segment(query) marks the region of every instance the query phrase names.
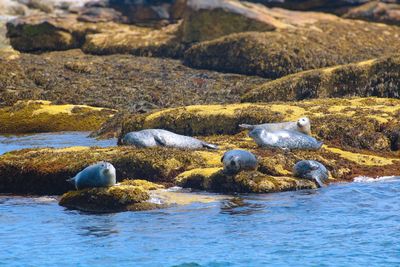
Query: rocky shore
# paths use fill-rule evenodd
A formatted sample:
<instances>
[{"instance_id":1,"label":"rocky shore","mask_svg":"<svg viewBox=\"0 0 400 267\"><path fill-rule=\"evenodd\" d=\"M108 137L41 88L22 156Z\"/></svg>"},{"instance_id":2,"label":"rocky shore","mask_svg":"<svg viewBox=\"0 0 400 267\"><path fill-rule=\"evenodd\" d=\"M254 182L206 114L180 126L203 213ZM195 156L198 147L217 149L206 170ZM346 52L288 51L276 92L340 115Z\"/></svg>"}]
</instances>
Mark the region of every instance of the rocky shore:
<instances>
[{"instance_id":1,"label":"rocky shore","mask_svg":"<svg viewBox=\"0 0 400 267\"><path fill-rule=\"evenodd\" d=\"M121 138L128 132L151 128L161 128L180 134L197 137L221 147L217 151L164 148L141 149L125 146L102 148L83 147L26 149L0 155L0 193L49 195L62 195L60 204L68 208L94 212L131 211L166 207L151 202L152 195L163 187L176 186L219 193L263 193L316 188L314 181L295 178L292 172L293 164L302 159L317 160L325 165L330 173L329 183L352 181L357 175L374 177L400 174L400 52L399 4L380 1L336 1L335 5L322 1L295 1L179 0L163 1L127 1L89 2L84 5L62 4L56 1L29 1L25 4L2 0L0 7L0 134L13 134L67 131L92 131L95 136ZM296 120L304 115L311 119L313 136L325 143L319 151L287 151L259 148L238 125L242 123L255 124ZM115 165L119 184L109 188L75 190L66 180L87 166L103 159ZM260 158L258 169L229 176L222 171L221 157L224 151L236 148L247 149Z\"/></svg>"}]
</instances>

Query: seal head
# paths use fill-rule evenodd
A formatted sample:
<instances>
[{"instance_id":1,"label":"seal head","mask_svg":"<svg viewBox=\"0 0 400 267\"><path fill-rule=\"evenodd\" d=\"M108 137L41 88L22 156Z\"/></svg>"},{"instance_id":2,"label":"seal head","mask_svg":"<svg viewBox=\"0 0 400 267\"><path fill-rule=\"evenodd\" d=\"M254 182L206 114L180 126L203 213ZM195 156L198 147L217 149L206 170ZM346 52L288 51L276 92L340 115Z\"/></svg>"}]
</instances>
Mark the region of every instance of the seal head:
<instances>
[{"instance_id":1,"label":"seal head","mask_svg":"<svg viewBox=\"0 0 400 267\"><path fill-rule=\"evenodd\" d=\"M308 135L311 135L311 123L308 117L303 117L297 120L297 122L298 131L299 131Z\"/></svg>"},{"instance_id":2,"label":"seal head","mask_svg":"<svg viewBox=\"0 0 400 267\"><path fill-rule=\"evenodd\" d=\"M324 165L317 161L311 160L301 160L294 165L293 170L293 176L305 179L313 180L317 183L319 187L321 187L325 186L323 182L328 179L329 175L328 171Z\"/></svg>"},{"instance_id":3,"label":"seal head","mask_svg":"<svg viewBox=\"0 0 400 267\"><path fill-rule=\"evenodd\" d=\"M68 180L66 180L74 185L78 191L85 188L102 187L108 187L112 186L116 184L116 171L114 167L111 163L107 162L99 162L87 167L80 172L74 177Z\"/></svg>"},{"instance_id":4,"label":"seal head","mask_svg":"<svg viewBox=\"0 0 400 267\"><path fill-rule=\"evenodd\" d=\"M225 152L222 158L221 157L221 162L223 162L224 166L224 173L232 175L244 170L254 170L257 168L258 162L256 156L250 152L245 150L232 150Z\"/></svg>"},{"instance_id":5,"label":"seal head","mask_svg":"<svg viewBox=\"0 0 400 267\"><path fill-rule=\"evenodd\" d=\"M240 124L239 127L251 130L258 128L260 128L273 132L271 131L286 130L296 131L309 135L311 135L311 125L310 121L307 117L304 117L300 118L296 121L289 122L271 123L267 123L254 125L248 124Z\"/></svg>"}]
</instances>

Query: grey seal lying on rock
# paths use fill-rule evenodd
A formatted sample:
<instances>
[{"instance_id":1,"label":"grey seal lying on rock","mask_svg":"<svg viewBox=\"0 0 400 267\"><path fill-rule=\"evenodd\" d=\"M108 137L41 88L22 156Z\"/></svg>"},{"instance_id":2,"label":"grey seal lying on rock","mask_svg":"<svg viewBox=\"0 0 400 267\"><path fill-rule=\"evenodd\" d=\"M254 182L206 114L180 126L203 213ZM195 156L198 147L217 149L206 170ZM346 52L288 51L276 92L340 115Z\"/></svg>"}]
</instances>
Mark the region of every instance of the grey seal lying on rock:
<instances>
[{"instance_id":1,"label":"grey seal lying on rock","mask_svg":"<svg viewBox=\"0 0 400 267\"><path fill-rule=\"evenodd\" d=\"M76 186L77 191L78 190L86 188L101 187L108 187L112 186L116 184L116 171L114 167L111 163L105 162L100 162L87 167L80 172L73 178L66 180Z\"/></svg>"},{"instance_id":2,"label":"grey seal lying on rock","mask_svg":"<svg viewBox=\"0 0 400 267\"><path fill-rule=\"evenodd\" d=\"M226 152L225 152L222 158L221 157L221 162L223 162L224 166L224 173L230 174L234 174L239 172L243 170L255 170L257 167L258 163L257 159L255 155L248 151L242 150L231 150Z\"/></svg>"},{"instance_id":3,"label":"grey seal lying on rock","mask_svg":"<svg viewBox=\"0 0 400 267\"><path fill-rule=\"evenodd\" d=\"M255 128L248 134L260 147L275 148L287 149L316 150L320 149L323 143L318 141L314 138L305 134L301 133L297 131L288 130L268 131L262 128Z\"/></svg>"},{"instance_id":4,"label":"grey seal lying on rock","mask_svg":"<svg viewBox=\"0 0 400 267\"><path fill-rule=\"evenodd\" d=\"M324 165L317 161L311 160L303 160L296 163L293 168L293 175L296 177L303 178L316 181L316 182L320 187L324 186L323 182L328 179L329 175L328 171Z\"/></svg>"},{"instance_id":5,"label":"grey seal lying on rock","mask_svg":"<svg viewBox=\"0 0 400 267\"><path fill-rule=\"evenodd\" d=\"M311 135L311 125L310 121L307 117L303 117L294 122L269 123L253 125L247 124L240 124L239 127L249 129L251 130L257 128L262 128L268 131L287 130L289 130L298 131L308 135Z\"/></svg>"},{"instance_id":6,"label":"grey seal lying on rock","mask_svg":"<svg viewBox=\"0 0 400 267\"><path fill-rule=\"evenodd\" d=\"M218 146L211 144L205 142L192 137L176 134L172 132L166 130L160 129L148 129L139 131L127 133L122 140L122 144L127 145L132 145L140 148L160 146L171 147L186 149L199 149L203 148L214 149L218 149Z\"/></svg>"}]
</instances>

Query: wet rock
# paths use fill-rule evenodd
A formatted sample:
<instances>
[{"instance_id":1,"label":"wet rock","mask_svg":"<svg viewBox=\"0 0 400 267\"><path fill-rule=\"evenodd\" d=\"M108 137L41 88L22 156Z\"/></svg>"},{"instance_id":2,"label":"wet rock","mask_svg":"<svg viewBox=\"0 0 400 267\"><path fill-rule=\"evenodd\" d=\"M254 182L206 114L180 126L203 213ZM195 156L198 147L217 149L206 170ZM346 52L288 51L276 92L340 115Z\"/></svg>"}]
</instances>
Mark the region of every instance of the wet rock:
<instances>
[{"instance_id":1,"label":"wet rock","mask_svg":"<svg viewBox=\"0 0 400 267\"><path fill-rule=\"evenodd\" d=\"M0 108L0 116L1 124L0 133L15 134L45 132L70 131L89 131L96 130L104 122L115 114L114 110L102 108L98 108L82 105L56 105L48 101L31 100L33 101L20 101L10 107Z\"/></svg>"},{"instance_id":2,"label":"wet rock","mask_svg":"<svg viewBox=\"0 0 400 267\"><path fill-rule=\"evenodd\" d=\"M299 102L274 102L267 104L252 104L248 103L225 105L198 105L164 110L143 115L139 115L127 118L123 125L121 136L131 131L149 128L163 128L181 134L194 135L234 134L243 130L238 125L244 123L255 124L296 120L301 117L306 116L310 118L312 133L325 144L353 149L368 149L374 151L391 151L391 139L390 134L385 132L385 128L390 124L392 129L400 126L400 100L380 98L355 98L350 100L340 99L321 99Z\"/></svg>"},{"instance_id":3,"label":"wet rock","mask_svg":"<svg viewBox=\"0 0 400 267\"><path fill-rule=\"evenodd\" d=\"M160 206L149 202L150 196L147 189L140 186L122 183L122 184L113 186L108 188L94 188L68 192L62 195L59 204L60 205L70 209L74 209L89 212L108 212L135 211L154 209Z\"/></svg>"},{"instance_id":4,"label":"wet rock","mask_svg":"<svg viewBox=\"0 0 400 267\"><path fill-rule=\"evenodd\" d=\"M231 103L240 101L240 96L246 91L249 86L262 84L267 80L257 77L252 77L191 69L184 66L177 60L153 58L136 57L129 55L122 55L102 56L86 55L79 50L69 50L38 55L21 53L6 60L0 60L0 93L0 106L11 106L17 101L23 99L45 99L61 104L81 104L100 107L106 107L131 112L147 111L155 105L160 108L187 105L198 103ZM3 53L5 57L11 56L9 52L0 52L0 58Z\"/></svg>"},{"instance_id":5,"label":"wet rock","mask_svg":"<svg viewBox=\"0 0 400 267\"><path fill-rule=\"evenodd\" d=\"M158 22L162 20L173 21L181 18L184 7L186 1L178 0L169 0L165 1L155 0L128 0L124 1L116 0L109 0L109 6L123 13L123 15L127 17L129 22L132 23L153 24Z\"/></svg>"},{"instance_id":6,"label":"wet rock","mask_svg":"<svg viewBox=\"0 0 400 267\"><path fill-rule=\"evenodd\" d=\"M280 22L270 15L267 8L259 5L231 0L188 0L182 26L182 40L187 43L197 42L214 39L228 34L249 31L269 31L274 30L279 26Z\"/></svg>"},{"instance_id":7,"label":"wet rock","mask_svg":"<svg viewBox=\"0 0 400 267\"><path fill-rule=\"evenodd\" d=\"M257 75L269 78L278 78L290 74L306 70L360 61L397 53L400 47L400 28L392 26L352 20L346 20L330 15L315 14L313 18L309 16L305 18L308 12L281 11L286 27L274 32L253 33L243 33L233 34L214 40L200 43L193 46L185 52L184 60L185 64L191 67L252 75Z\"/></svg>"},{"instance_id":8,"label":"wet rock","mask_svg":"<svg viewBox=\"0 0 400 267\"><path fill-rule=\"evenodd\" d=\"M400 25L400 4L390 3L385 3L378 1L372 1L365 4L355 8L350 9L344 16L345 18L358 19L370 21L386 23L387 24Z\"/></svg>"},{"instance_id":9,"label":"wet rock","mask_svg":"<svg viewBox=\"0 0 400 267\"><path fill-rule=\"evenodd\" d=\"M327 68L312 70L289 75L273 81L268 82L251 90L242 97L242 102L259 102L299 100L311 98L342 97L360 96L363 97L372 96L383 97L400 98L400 55L396 54L391 56L344 65Z\"/></svg>"}]
</instances>

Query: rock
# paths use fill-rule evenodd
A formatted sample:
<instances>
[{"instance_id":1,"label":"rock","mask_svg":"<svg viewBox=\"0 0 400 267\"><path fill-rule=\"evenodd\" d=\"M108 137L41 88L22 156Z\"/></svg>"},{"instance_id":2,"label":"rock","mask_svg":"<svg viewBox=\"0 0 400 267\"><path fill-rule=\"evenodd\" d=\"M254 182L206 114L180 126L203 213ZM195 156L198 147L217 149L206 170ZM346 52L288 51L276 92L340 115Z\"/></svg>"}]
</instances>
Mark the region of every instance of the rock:
<instances>
[{"instance_id":1,"label":"rock","mask_svg":"<svg viewBox=\"0 0 400 267\"><path fill-rule=\"evenodd\" d=\"M304 189L315 189L316 185L312 181L283 176L277 177L270 176L256 171L240 172L239 174L231 176L224 174L222 170L217 171L211 174L209 174L207 169L201 170L201 169L196 172L190 171L183 173L177 177L178 184L184 187L186 187L217 192L228 193L236 192L241 193L266 193L288 191L292 191Z\"/></svg>"},{"instance_id":2,"label":"rock","mask_svg":"<svg viewBox=\"0 0 400 267\"><path fill-rule=\"evenodd\" d=\"M26 1L22 1L28 8L32 9L36 9L41 11L45 13L52 13L54 10L54 2L47 0L28 0Z\"/></svg>"},{"instance_id":3,"label":"rock","mask_svg":"<svg viewBox=\"0 0 400 267\"><path fill-rule=\"evenodd\" d=\"M360 6L350 9L343 17L347 18L364 20L378 22L386 23L387 24L400 25L400 4L389 3L385 3L377 1L372 1Z\"/></svg>"},{"instance_id":4,"label":"rock","mask_svg":"<svg viewBox=\"0 0 400 267\"><path fill-rule=\"evenodd\" d=\"M251 90L242 97L242 102L255 102L286 101L299 100L311 98L344 97L359 96L364 97L371 96L400 98L400 54L396 54L391 56L344 65L327 68L312 70L289 75L273 81L268 82Z\"/></svg>"},{"instance_id":5,"label":"rock","mask_svg":"<svg viewBox=\"0 0 400 267\"><path fill-rule=\"evenodd\" d=\"M10 107L0 108L0 118L1 124L0 133L5 134L16 134L29 133L46 132L69 131L90 131L98 129L100 125L115 114L114 110L102 108L98 108L82 105L56 105L48 101L31 100L33 101L20 101Z\"/></svg>"},{"instance_id":6,"label":"rock","mask_svg":"<svg viewBox=\"0 0 400 267\"><path fill-rule=\"evenodd\" d=\"M113 186L108 188L94 188L68 192L62 195L59 204L67 208L79 210L87 212L111 212L134 211L154 209L161 205L146 202L151 198L146 188L139 186L122 183L122 184Z\"/></svg>"},{"instance_id":7,"label":"rock","mask_svg":"<svg viewBox=\"0 0 400 267\"><path fill-rule=\"evenodd\" d=\"M96 23L101 22L117 22L121 23L126 22L126 20L122 15L121 13L115 10L110 8L96 7L87 7L85 8L81 8L79 11L79 15L77 19L79 21Z\"/></svg>"},{"instance_id":8,"label":"rock","mask_svg":"<svg viewBox=\"0 0 400 267\"><path fill-rule=\"evenodd\" d=\"M392 140L389 133L395 131L391 129L400 128L400 100L380 98L356 98L347 100L346 99L321 99L299 102L274 102L266 104L253 104L249 103L225 105L199 105L174 108L146 114L129 117L125 120L120 137L129 132L149 128L163 128L180 134L195 135L236 134L242 130L238 125L244 123L255 124L296 120L301 117L306 116L311 119L311 130L318 140L322 140L325 144L348 149L365 149L373 151L390 151ZM234 141L240 143L242 138ZM214 139L210 141L219 145ZM391 124L390 129L385 129Z\"/></svg>"},{"instance_id":9,"label":"rock","mask_svg":"<svg viewBox=\"0 0 400 267\"><path fill-rule=\"evenodd\" d=\"M214 39L228 34L249 31L271 31L279 27L280 22L270 15L267 8L259 5L248 3L243 3L233 0L188 0L182 26L182 38L183 42L190 43Z\"/></svg>"},{"instance_id":10,"label":"rock","mask_svg":"<svg viewBox=\"0 0 400 267\"><path fill-rule=\"evenodd\" d=\"M342 19L332 15L314 14L313 20L308 16L307 12L281 11L282 20L288 26L277 31L258 33L240 33L197 44L193 46L185 52L184 60L185 64L191 67L216 70L226 72L238 73L250 75L257 75L269 78L278 78L290 74L306 70L360 61L397 53L400 47L400 28L398 27L359 21Z\"/></svg>"},{"instance_id":11,"label":"rock","mask_svg":"<svg viewBox=\"0 0 400 267\"><path fill-rule=\"evenodd\" d=\"M0 106L11 106L17 101L23 99L45 99L61 104L81 104L100 107L105 107L132 112L140 112L152 109L153 105L162 108L200 103L226 103L239 102L242 94L246 91L248 86L259 85L267 80L257 77L252 77L191 69L182 65L180 61L167 59L136 57L129 55L96 56L83 54L81 50L69 50L36 55L23 53L8 60L0 60ZM0 52L0 59L2 54L9 56L9 52Z\"/></svg>"},{"instance_id":12,"label":"rock","mask_svg":"<svg viewBox=\"0 0 400 267\"><path fill-rule=\"evenodd\" d=\"M0 0L0 17L16 16L20 16L24 15L28 13L28 9L26 6L15 1L9 0ZM0 19L3 20L3 18Z\"/></svg>"},{"instance_id":13,"label":"rock","mask_svg":"<svg viewBox=\"0 0 400 267\"><path fill-rule=\"evenodd\" d=\"M182 56L186 46L181 45L177 39L178 30L179 24L173 24L160 29L123 25L108 30L104 30L100 33L88 34L82 48L85 53L98 54L98 55L115 54L131 54L141 56L152 56L178 58Z\"/></svg>"},{"instance_id":14,"label":"rock","mask_svg":"<svg viewBox=\"0 0 400 267\"><path fill-rule=\"evenodd\" d=\"M127 17L130 23L154 24L162 20L173 21L181 18L185 4L185 1L179 0L169 0L165 1L155 0L128 0L124 1L116 0L109 0L109 6L123 13L123 15Z\"/></svg>"}]
</instances>

